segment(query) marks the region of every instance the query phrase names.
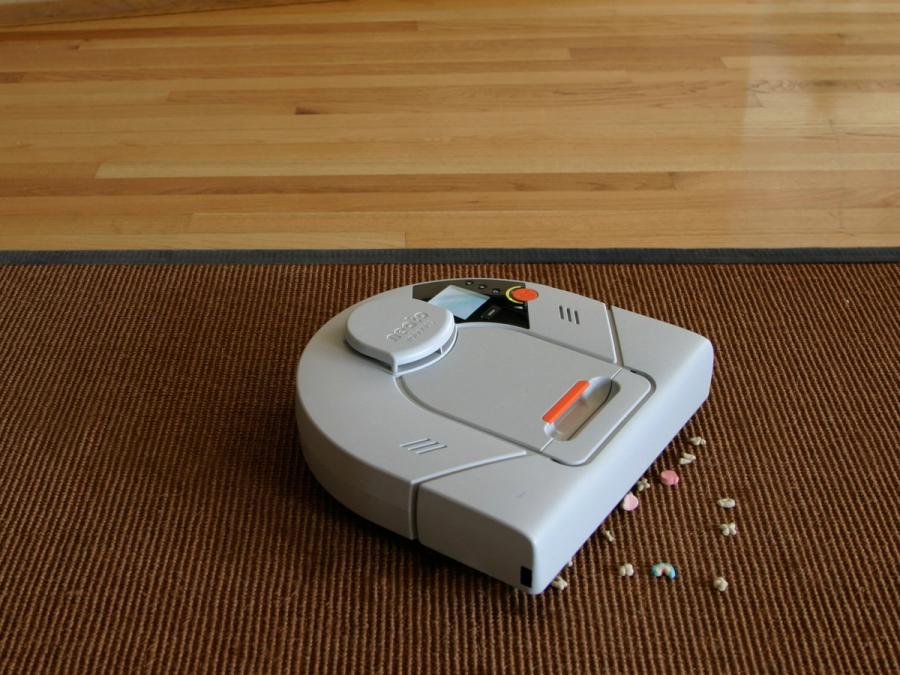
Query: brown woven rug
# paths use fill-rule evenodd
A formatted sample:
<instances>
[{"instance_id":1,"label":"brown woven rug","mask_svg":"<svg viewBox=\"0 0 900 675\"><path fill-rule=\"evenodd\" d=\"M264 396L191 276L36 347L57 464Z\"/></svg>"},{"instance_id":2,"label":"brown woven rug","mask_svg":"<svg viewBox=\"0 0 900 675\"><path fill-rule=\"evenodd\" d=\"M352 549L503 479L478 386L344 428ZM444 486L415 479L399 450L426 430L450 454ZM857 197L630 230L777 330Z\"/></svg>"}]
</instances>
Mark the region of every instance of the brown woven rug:
<instances>
[{"instance_id":1,"label":"brown woven rug","mask_svg":"<svg viewBox=\"0 0 900 675\"><path fill-rule=\"evenodd\" d=\"M6 266L0 274L0 671L41 671L470 672L898 672L898 659L898 449L900 297L897 265L432 265L290 265ZM654 484L635 513L614 513L607 522L615 543L595 534L565 573L570 588L533 598L369 524L337 504L315 483L300 454L293 418L292 375L299 353L314 331L335 312L377 291L423 279L472 275L510 277L551 284L688 327L712 338L718 353L711 398L650 471L675 466L690 434L708 439L676 489ZM673 561L681 576L674 582L648 575L656 560ZM737 537L722 537L717 526L729 519L739 524ZM727 513L714 504L722 495L735 497L738 507ZM623 562L633 562L638 573L628 580L616 574ZM718 574L731 583L723 594L711 587Z\"/></svg>"}]
</instances>

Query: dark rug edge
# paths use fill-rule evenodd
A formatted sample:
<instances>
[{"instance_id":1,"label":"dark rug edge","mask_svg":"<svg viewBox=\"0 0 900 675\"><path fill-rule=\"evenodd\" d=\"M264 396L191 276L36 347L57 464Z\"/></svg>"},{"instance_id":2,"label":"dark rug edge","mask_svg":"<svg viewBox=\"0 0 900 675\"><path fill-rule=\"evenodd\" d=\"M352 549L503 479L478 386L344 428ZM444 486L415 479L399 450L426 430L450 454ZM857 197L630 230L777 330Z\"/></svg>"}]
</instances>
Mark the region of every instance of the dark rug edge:
<instances>
[{"instance_id":1,"label":"dark rug edge","mask_svg":"<svg viewBox=\"0 0 900 675\"><path fill-rule=\"evenodd\" d=\"M504 249L243 249L100 250L0 251L0 265L147 264L357 264L550 263L641 264L829 264L852 263L895 263L900 261L900 247L858 248L765 248L743 249L729 248L705 249L637 248L592 249L534 248Z\"/></svg>"}]
</instances>

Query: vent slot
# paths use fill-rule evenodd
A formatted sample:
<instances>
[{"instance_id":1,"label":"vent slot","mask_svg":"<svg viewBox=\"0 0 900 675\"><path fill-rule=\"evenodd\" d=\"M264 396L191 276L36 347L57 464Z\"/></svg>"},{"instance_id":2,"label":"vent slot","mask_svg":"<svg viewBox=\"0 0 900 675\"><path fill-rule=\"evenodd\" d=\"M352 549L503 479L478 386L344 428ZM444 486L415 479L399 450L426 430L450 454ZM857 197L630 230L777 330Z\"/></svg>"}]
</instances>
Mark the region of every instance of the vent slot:
<instances>
[{"instance_id":1,"label":"vent slot","mask_svg":"<svg viewBox=\"0 0 900 675\"><path fill-rule=\"evenodd\" d=\"M558 306L560 319L580 326L580 316L578 310L560 305Z\"/></svg>"},{"instance_id":2,"label":"vent slot","mask_svg":"<svg viewBox=\"0 0 900 675\"><path fill-rule=\"evenodd\" d=\"M448 446L430 438L423 438L415 441L400 444L400 447L413 453L419 455L446 448Z\"/></svg>"}]
</instances>

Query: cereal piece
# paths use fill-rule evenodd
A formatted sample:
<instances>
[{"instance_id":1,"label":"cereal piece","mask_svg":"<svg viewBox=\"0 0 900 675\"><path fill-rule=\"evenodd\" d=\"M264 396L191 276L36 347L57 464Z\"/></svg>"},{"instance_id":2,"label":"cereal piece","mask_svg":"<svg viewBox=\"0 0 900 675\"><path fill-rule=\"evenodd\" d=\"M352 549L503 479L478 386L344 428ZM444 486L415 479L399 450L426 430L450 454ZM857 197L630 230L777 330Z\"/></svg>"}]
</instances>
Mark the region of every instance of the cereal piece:
<instances>
[{"instance_id":1,"label":"cereal piece","mask_svg":"<svg viewBox=\"0 0 900 675\"><path fill-rule=\"evenodd\" d=\"M621 503L622 508L626 511L630 512L638 508L639 504L639 500L633 493L629 492L630 493L626 494Z\"/></svg>"},{"instance_id":2,"label":"cereal piece","mask_svg":"<svg viewBox=\"0 0 900 675\"><path fill-rule=\"evenodd\" d=\"M567 589L568 584L561 576L557 576L551 583L551 586L555 589L561 591Z\"/></svg>"},{"instance_id":3,"label":"cereal piece","mask_svg":"<svg viewBox=\"0 0 900 675\"><path fill-rule=\"evenodd\" d=\"M657 577L665 576L672 580L676 579L677 575L676 569L671 563L665 562L659 562L651 565L651 572L652 576Z\"/></svg>"},{"instance_id":4,"label":"cereal piece","mask_svg":"<svg viewBox=\"0 0 900 675\"><path fill-rule=\"evenodd\" d=\"M602 534L608 542L612 543L615 541L615 537L611 531L605 529L601 529Z\"/></svg>"},{"instance_id":5,"label":"cereal piece","mask_svg":"<svg viewBox=\"0 0 900 675\"><path fill-rule=\"evenodd\" d=\"M570 568L574 566L574 560L572 559L570 559L567 564L567 568L568 566Z\"/></svg>"},{"instance_id":6,"label":"cereal piece","mask_svg":"<svg viewBox=\"0 0 900 675\"><path fill-rule=\"evenodd\" d=\"M693 463L696 459L695 454L684 452L679 459L679 465L687 465Z\"/></svg>"},{"instance_id":7,"label":"cereal piece","mask_svg":"<svg viewBox=\"0 0 900 675\"><path fill-rule=\"evenodd\" d=\"M630 563L625 563L619 567L619 575L622 577L632 577L634 574L634 566Z\"/></svg>"},{"instance_id":8,"label":"cereal piece","mask_svg":"<svg viewBox=\"0 0 900 675\"><path fill-rule=\"evenodd\" d=\"M645 478L641 478L638 482L636 486L637 491L640 492L650 488L651 486L649 479Z\"/></svg>"},{"instance_id":9,"label":"cereal piece","mask_svg":"<svg viewBox=\"0 0 900 675\"><path fill-rule=\"evenodd\" d=\"M722 508L727 509L733 509L736 505L736 501L732 498L728 497L724 497L717 500L717 504Z\"/></svg>"},{"instance_id":10,"label":"cereal piece","mask_svg":"<svg viewBox=\"0 0 900 675\"><path fill-rule=\"evenodd\" d=\"M719 528L723 536L737 536L737 527L735 522L720 524Z\"/></svg>"},{"instance_id":11,"label":"cereal piece","mask_svg":"<svg viewBox=\"0 0 900 675\"><path fill-rule=\"evenodd\" d=\"M669 469L661 472L660 475L660 479L663 484L667 486L674 486L678 484L680 480L679 475L674 471Z\"/></svg>"},{"instance_id":12,"label":"cereal piece","mask_svg":"<svg viewBox=\"0 0 900 675\"><path fill-rule=\"evenodd\" d=\"M714 579L713 584L715 589L721 592L725 592L729 585L725 578L720 576Z\"/></svg>"},{"instance_id":13,"label":"cereal piece","mask_svg":"<svg viewBox=\"0 0 900 675\"><path fill-rule=\"evenodd\" d=\"M706 440L699 436L693 436L688 439L688 442L695 446L706 446L707 444Z\"/></svg>"}]
</instances>

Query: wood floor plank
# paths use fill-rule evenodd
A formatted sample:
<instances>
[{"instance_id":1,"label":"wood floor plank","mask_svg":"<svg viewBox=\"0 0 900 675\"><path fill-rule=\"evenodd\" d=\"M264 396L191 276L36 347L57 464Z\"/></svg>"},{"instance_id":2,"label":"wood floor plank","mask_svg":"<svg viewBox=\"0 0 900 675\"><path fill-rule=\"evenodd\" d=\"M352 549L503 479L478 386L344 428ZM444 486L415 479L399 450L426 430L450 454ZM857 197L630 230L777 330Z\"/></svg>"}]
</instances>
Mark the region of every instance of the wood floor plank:
<instances>
[{"instance_id":1,"label":"wood floor plank","mask_svg":"<svg viewBox=\"0 0 900 675\"><path fill-rule=\"evenodd\" d=\"M488 43L494 40L498 29L502 29L505 40L526 40L538 47L552 47L563 41L574 51L588 50L587 58L591 59L590 50L599 50L600 55L613 49L684 50L685 39L690 36L692 50L711 48L725 54L818 54L828 49L828 53L882 53L898 42L898 31L883 27L867 30L835 21L827 25L820 23L818 31L790 32L756 32L750 27L740 34L733 32L719 33L689 30L645 35L639 32L623 33L615 28L615 22L605 22L591 31L583 24L579 31L558 30L552 25L536 25L530 29L510 26L472 32L420 30L417 22L392 22L390 30L380 31L378 22L363 24L368 30L326 32L322 31L289 32L284 26L258 28L265 36L267 45L300 44L305 46L366 43L371 45L389 43L397 47L441 43L452 46L462 38L475 43ZM173 29L153 35L132 35L131 39L124 40L116 33L111 38L98 31L80 45L80 49L111 49L208 47L235 47L258 44L260 36L245 28L240 32L217 35L207 32L199 33ZM52 39L60 40L71 39L72 33L59 32Z\"/></svg>"},{"instance_id":2,"label":"wood floor plank","mask_svg":"<svg viewBox=\"0 0 900 675\"><path fill-rule=\"evenodd\" d=\"M893 111L856 109L844 116L840 110L800 107L786 112L776 108L668 107L625 105L604 105L601 112L589 106L554 108L552 116L540 108L507 110L412 113L366 113L331 115L297 115L296 106L283 104L175 105L103 106L104 116L98 116L96 106L75 103L64 110L28 105L7 106L3 110L4 130L42 133L126 131L161 132L203 129L216 130L296 130L300 133L323 134L310 139L296 136L295 141L351 142L372 141L382 138L392 143L397 137L398 129L410 129L411 139L504 138L513 133L531 133L535 140L566 138L566 130L572 129L571 139L609 136L609 129L619 130L620 136L679 136L681 128L690 129L706 126L712 135L721 128L724 134L737 143L746 133L754 137L780 133L779 129L793 129L795 136L804 137L809 130L828 129L834 124L846 122L848 126L891 126L897 117ZM156 137L150 132L143 144L152 144ZM94 145L108 144L100 137Z\"/></svg>"},{"instance_id":3,"label":"wood floor plank","mask_svg":"<svg viewBox=\"0 0 900 675\"><path fill-rule=\"evenodd\" d=\"M97 109L105 105L130 105L139 106L147 104L159 104L168 100L170 93L157 87L157 91L126 91L103 93L93 93L89 95L91 108ZM46 107L67 106L72 100L72 94L64 92L39 94L33 93L21 93L10 88L0 97L0 108L35 107Z\"/></svg>"},{"instance_id":4,"label":"wood floor plank","mask_svg":"<svg viewBox=\"0 0 900 675\"><path fill-rule=\"evenodd\" d=\"M71 70L122 67L135 68L177 67L180 63L195 66L243 66L270 63L301 66L307 64L352 64L362 61L372 63L400 63L412 61L425 61L447 63L536 58L550 60L568 60L571 52L565 45L534 47L525 40L512 41L499 39L487 41L458 41L450 44L394 45L275 45L241 46L225 49L198 47L79 50L69 44L53 45L43 48L10 44L0 45L0 63L11 70L26 71L63 68Z\"/></svg>"},{"instance_id":5,"label":"wood floor plank","mask_svg":"<svg viewBox=\"0 0 900 675\"><path fill-rule=\"evenodd\" d=\"M519 0L350 0L319 3L0 29L0 248L179 248L529 246L640 247L899 246L900 236L900 6L892 0L794 0L788 3L748 0L632 0L625 2Z\"/></svg>"},{"instance_id":6,"label":"wood floor plank","mask_svg":"<svg viewBox=\"0 0 900 675\"><path fill-rule=\"evenodd\" d=\"M325 42L356 41L387 41L392 42L457 40L461 37L480 40L490 39L498 34L515 39L592 37L615 38L652 35L654 39L690 36L753 36L757 40L775 36L823 36L829 40L884 42L895 40L900 29L895 23L900 11L861 15L857 13L774 15L767 17L764 31L760 31L758 18L748 14L720 15L667 15L651 18L610 15L600 18L580 17L485 19L458 17L453 20L418 20L338 22L265 22L262 15L237 23L224 20L226 13L220 13L200 24L186 25L190 17L181 17L167 25L135 27L132 23L117 28L110 22L78 30L77 34L89 48L167 46L179 44L179 40L199 41L204 45L242 44L265 37L267 42L291 40L301 35L305 44ZM22 31L0 31L0 41L28 42L72 39L72 28L64 26L53 29Z\"/></svg>"},{"instance_id":7,"label":"wood floor plank","mask_svg":"<svg viewBox=\"0 0 900 675\"><path fill-rule=\"evenodd\" d=\"M805 209L895 208L900 205L900 190L892 185L849 189L823 188L791 188L764 190L739 189L728 191L695 190L597 191L574 192L344 193L339 198L329 193L297 194L272 193L252 194L168 194L26 196L5 197L0 205L0 217L40 215L49 216L58 212L143 215L147 214L174 215L196 212L232 212L241 208L256 213L302 212L361 214L383 212L402 213L489 213L510 211L535 214L587 211L644 214L653 212L720 211L727 206L737 211L749 209L769 213L773 221L786 211Z\"/></svg>"},{"instance_id":8,"label":"wood floor plank","mask_svg":"<svg viewBox=\"0 0 900 675\"><path fill-rule=\"evenodd\" d=\"M272 5L303 2L316 2L325 0L179 0L178 4L167 0L144 0L138 3L131 0L1 0L0 5L0 25L15 26L52 23L62 21L74 21L160 14L169 14L175 12L205 11L218 9L240 7L250 7L260 4Z\"/></svg>"},{"instance_id":9,"label":"wood floor plank","mask_svg":"<svg viewBox=\"0 0 900 675\"><path fill-rule=\"evenodd\" d=\"M900 156L890 159L891 153L874 149L854 153L846 163L847 154L834 137L814 137L785 140L761 138L734 144L715 138L699 141L695 139L580 141L567 142L540 141L524 144L515 141L438 143L346 144L287 144L279 146L184 146L178 160L165 159L165 148L64 149L29 150L29 156L92 158L102 162L97 177L107 178L306 175L448 173L518 173L524 163L534 172L548 173L679 171L730 170L738 166L746 170L792 170L889 168L890 163L900 165ZM11 156L25 151L9 150Z\"/></svg>"},{"instance_id":10,"label":"wood floor plank","mask_svg":"<svg viewBox=\"0 0 900 675\"><path fill-rule=\"evenodd\" d=\"M247 77L220 75L220 71L210 70L202 77L186 77L177 71L168 73L165 78L131 79L128 84L128 91L168 91L189 93L198 92L217 94L223 89L223 80L227 80L227 91L267 94L273 96L278 93L294 90L343 90L363 96L372 89L408 89L459 86L459 73L352 74L304 75L295 73L290 76L264 77L259 74ZM618 85L635 87L634 81L622 70L606 70L590 69L585 71L485 72L468 73L465 79L467 87L499 86L504 87L521 87L525 92L530 87L585 85ZM13 96L64 93L70 96L78 94L107 94L119 92L124 88L120 79L96 79L53 81L28 79L21 73L14 86L5 87L4 93ZM712 78L707 74L704 81L714 80L717 86L735 86L737 81L743 84L744 80L725 70L722 78ZM893 80L886 78L872 81L870 86L885 90ZM678 85L669 82L653 80L639 86L666 85L671 89Z\"/></svg>"},{"instance_id":11,"label":"wood floor plank","mask_svg":"<svg viewBox=\"0 0 900 675\"><path fill-rule=\"evenodd\" d=\"M435 143L470 142L474 140L527 142L558 140L563 143L580 142L649 142L652 138L662 142L672 139L672 131L648 123L638 134L636 124L629 135L624 137L619 124L573 125L567 128L551 127L537 123L510 124L505 128L484 128L474 131L462 124L446 125L438 138L432 125L413 124L386 129L374 129L351 125L340 127L306 125L299 121L293 124L273 124L270 128L247 125L212 124L211 118L206 118L207 124L184 124L182 129L174 129L171 118L161 120L137 120L131 125L96 125L90 120L22 120L22 124L9 123L6 132L0 132L0 149L21 147L26 144L32 149L95 147L102 143L108 147L141 145L152 130L156 145L178 147L262 144L273 145L293 144L378 143ZM896 128L883 125L856 126L846 132L842 126L813 121L779 125L758 125L736 122L730 123L685 123L679 127L677 141L718 139L726 139L735 126L744 126L745 137L756 142L764 139L789 141L801 135L807 138L838 138L851 142L877 136L888 138L896 136Z\"/></svg>"},{"instance_id":12,"label":"wood floor plank","mask_svg":"<svg viewBox=\"0 0 900 675\"><path fill-rule=\"evenodd\" d=\"M11 125L17 121L52 120L57 128L74 120L113 120L135 118L171 119L186 116L206 115L212 117L220 115L236 116L259 115L264 116L273 115L296 116L296 106L277 103L256 103L215 106L204 105L194 106L185 104L181 110L168 103L152 103L143 102L136 104L111 103L101 107L90 102L90 97L77 96L68 106L50 106L37 103L15 102L0 106L0 120L9 121Z\"/></svg>"},{"instance_id":13,"label":"wood floor plank","mask_svg":"<svg viewBox=\"0 0 900 675\"><path fill-rule=\"evenodd\" d=\"M447 245L448 238L465 242L466 247L519 247L523 240L537 247L591 247L602 237L612 247L641 247L651 236L655 246L682 248L740 246L788 247L810 245L810 237L816 237L817 246L836 246L848 239L842 215L836 210L815 209L786 211L775 221L767 211L708 210L675 212L655 211L638 214L628 211L584 211L561 214L556 212L428 213L369 213L362 215L293 213L271 214L196 214L191 228L214 232L232 229L241 231L264 219L269 231L279 225L286 230L303 229L315 221L318 227L330 226L338 229L353 221L374 229L390 225L407 228L406 246L413 248L439 248ZM886 246L896 239L890 219L881 220L867 214L855 216L859 225L851 235L855 246ZM785 228L778 220L790 219L793 227ZM900 216L895 208L893 216Z\"/></svg>"},{"instance_id":14,"label":"wood floor plank","mask_svg":"<svg viewBox=\"0 0 900 675\"><path fill-rule=\"evenodd\" d=\"M48 183L48 179L54 181L91 177L95 176L99 166L97 162L27 162L5 163L0 160L0 190L7 184L13 184L17 181L36 181L42 184Z\"/></svg>"},{"instance_id":15,"label":"wood floor plank","mask_svg":"<svg viewBox=\"0 0 900 675\"><path fill-rule=\"evenodd\" d=\"M172 92L168 98L170 103L204 104L259 103L292 104L309 114L360 113L414 111L419 112L454 110L465 111L478 111L498 108L509 109L585 106L600 106L617 105L712 107L742 108L759 106L756 97L737 84L711 82L687 87L682 84L641 85L608 83L532 85L450 86L354 88L343 90L330 88L316 89L256 91L238 90Z\"/></svg>"},{"instance_id":16,"label":"wood floor plank","mask_svg":"<svg viewBox=\"0 0 900 675\"><path fill-rule=\"evenodd\" d=\"M0 236L7 237L7 242L24 242L26 238L32 237L48 242L56 239L70 243L63 248L68 248L74 239L83 235L114 241L120 235L151 235L178 234L189 230L192 215L185 213L168 214L155 212L146 213L84 213L54 210L47 213L12 214L3 217L3 226L0 230ZM16 245L18 249L31 247ZM112 249L116 246L106 245Z\"/></svg>"},{"instance_id":17,"label":"wood floor plank","mask_svg":"<svg viewBox=\"0 0 900 675\"><path fill-rule=\"evenodd\" d=\"M217 11L215 21L216 25L236 25L265 24L281 18L296 23L383 21L387 16L392 20L420 20L455 22L466 19L482 21L563 20L618 19L626 16L644 20L652 26L660 26L660 16L667 19L682 18L689 22L696 16L720 17L724 21L745 18L756 23L776 21L780 18L794 19L849 15L857 20L861 17L896 14L897 8L894 0L870 1L862 3L845 0L839 2L817 1L782 3L761 3L744 0L714 0L710 2L647 2L607 3L567 1L552 3L541 0L530 2L456 2L412 6L408 3L368 0L364 3L326 3L324 7L262 7L251 10ZM142 17L139 24L146 27L197 25L210 25L209 13ZM135 23L133 19L108 19L55 25L54 30L77 30L81 28L131 28ZM45 26L24 26L21 30L43 31Z\"/></svg>"},{"instance_id":18,"label":"wood floor plank","mask_svg":"<svg viewBox=\"0 0 900 675\"><path fill-rule=\"evenodd\" d=\"M154 28L149 26L136 27L132 22L121 28L112 27L112 22L104 22L95 28L86 27L88 22L81 22L75 27L65 26L26 31L18 30L0 30L0 42L41 42L72 39L73 34L88 45L95 45L98 40L121 41L116 43L123 47L147 45L147 41L158 39L176 39L180 37L192 39L208 38L226 40L233 37L254 36L258 39L264 36L269 40L274 36L303 36L304 43L314 36L323 36L329 41L339 40L339 36L347 35L349 40L359 40L360 34L389 35L400 33L418 33L419 23L412 21L397 21L325 23L282 23L229 25L217 21L227 13L220 12L212 17L205 17L205 25L171 25ZM173 23L185 24L189 17L179 16Z\"/></svg>"},{"instance_id":19,"label":"wood floor plank","mask_svg":"<svg viewBox=\"0 0 900 675\"><path fill-rule=\"evenodd\" d=\"M106 180L80 177L62 178L50 181L45 178L9 178L0 184L0 197L29 196L49 197L58 196L194 195L313 194L323 195L431 193L435 195L466 192L568 192L674 190L673 176L669 173L630 173L612 172L583 174L424 174L379 176L367 175L274 177L174 178L126 179Z\"/></svg>"},{"instance_id":20,"label":"wood floor plank","mask_svg":"<svg viewBox=\"0 0 900 675\"><path fill-rule=\"evenodd\" d=\"M512 75L534 73L595 73L607 71L618 73L634 65L620 58L618 67L608 62L576 62L569 59L510 59L503 60L439 61L360 62L346 63L304 63L301 68L297 64L267 63L250 65L217 63L202 65L187 61L165 66L136 68L123 64L118 68L87 68L74 70L62 68L41 68L24 72L8 71L22 82L58 82L103 81L128 82L155 80L180 80L192 78L215 80L254 79L279 77L324 78L362 76L366 77L399 75L408 76L432 74L466 79L468 73L506 73ZM720 61L714 61L711 66L727 77L729 72ZM380 83L378 79L366 80L368 85Z\"/></svg>"},{"instance_id":21,"label":"wood floor plank","mask_svg":"<svg viewBox=\"0 0 900 675\"><path fill-rule=\"evenodd\" d=\"M87 250L132 249L195 249L199 248L230 249L374 249L405 248L406 242L403 232L320 232L305 230L301 232L272 234L258 231L235 234L221 234L203 235L195 233L183 234L166 232L155 234L96 234L83 233L76 235L0 234L0 250Z\"/></svg>"}]
</instances>

